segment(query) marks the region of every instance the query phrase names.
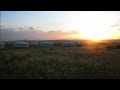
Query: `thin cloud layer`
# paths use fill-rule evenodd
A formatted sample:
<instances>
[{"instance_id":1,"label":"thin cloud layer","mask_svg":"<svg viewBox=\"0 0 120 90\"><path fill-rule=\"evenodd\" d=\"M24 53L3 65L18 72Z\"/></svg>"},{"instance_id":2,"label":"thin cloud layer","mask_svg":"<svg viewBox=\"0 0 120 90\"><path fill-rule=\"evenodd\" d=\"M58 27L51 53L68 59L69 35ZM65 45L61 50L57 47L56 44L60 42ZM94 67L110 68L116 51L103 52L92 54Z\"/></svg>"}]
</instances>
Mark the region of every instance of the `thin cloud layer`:
<instances>
[{"instance_id":1,"label":"thin cloud layer","mask_svg":"<svg viewBox=\"0 0 120 90\"><path fill-rule=\"evenodd\" d=\"M37 30L40 28L30 27L26 28L28 29L24 28L20 28L22 27L18 28L3 28L1 29L2 33L2 39L6 41L17 40L24 40L25 38L29 40L49 40L64 39L68 39L69 34L70 35L73 35L77 33L78 32L73 31L69 32L57 31L52 31L44 32L44 30Z\"/></svg>"}]
</instances>

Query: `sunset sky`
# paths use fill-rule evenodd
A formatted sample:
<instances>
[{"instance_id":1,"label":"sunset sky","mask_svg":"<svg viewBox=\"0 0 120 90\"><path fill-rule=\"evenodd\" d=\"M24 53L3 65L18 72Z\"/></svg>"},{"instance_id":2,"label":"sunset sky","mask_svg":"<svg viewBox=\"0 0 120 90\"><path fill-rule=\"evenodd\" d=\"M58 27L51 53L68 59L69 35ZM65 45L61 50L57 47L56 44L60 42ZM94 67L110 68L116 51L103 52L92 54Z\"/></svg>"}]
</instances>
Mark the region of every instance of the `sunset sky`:
<instances>
[{"instance_id":1,"label":"sunset sky","mask_svg":"<svg viewBox=\"0 0 120 90\"><path fill-rule=\"evenodd\" d=\"M22 40L26 38L30 40L45 40L68 39L90 39L94 40L105 39L120 39L120 11L0 11L1 16L0 14L1 21L0 25L2 32L2 39L5 40Z\"/></svg>"}]
</instances>

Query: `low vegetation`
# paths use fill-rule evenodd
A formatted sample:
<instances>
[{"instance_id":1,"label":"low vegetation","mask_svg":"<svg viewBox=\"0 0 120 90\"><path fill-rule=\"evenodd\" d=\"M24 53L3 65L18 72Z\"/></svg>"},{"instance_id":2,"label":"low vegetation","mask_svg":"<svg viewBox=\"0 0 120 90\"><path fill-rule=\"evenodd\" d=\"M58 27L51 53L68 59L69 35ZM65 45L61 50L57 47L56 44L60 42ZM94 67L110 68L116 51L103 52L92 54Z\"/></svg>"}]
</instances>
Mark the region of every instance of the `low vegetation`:
<instances>
[{"instance_id":1,"label":"low vegetation","mask_svg":"<svg viewBox=\"0 0 120 90\"><path fill-rule=\"evenodd\" d=\"M38 47L34 48L33 47L29 48L22 48L16 49L18 48L11 48L9 47L2 50L1 48L0 53L0 79L120 79L120 49L108 49L104 47L100 46L87 46L79 47L81 46L75 47L70 47L54 46L56 47L48 48L42 48Z\"/></svg>"},{"instance_id":2,"label":"low vegetation","mask_svg":"<svg viewBox=\"0 0 120 90\"><path fill-rule=\"evenodd\" d=\"M107 49L120 49L120 45L114 45L116 46L110 45L106 46Z\"/></svg>"}]
</instances>

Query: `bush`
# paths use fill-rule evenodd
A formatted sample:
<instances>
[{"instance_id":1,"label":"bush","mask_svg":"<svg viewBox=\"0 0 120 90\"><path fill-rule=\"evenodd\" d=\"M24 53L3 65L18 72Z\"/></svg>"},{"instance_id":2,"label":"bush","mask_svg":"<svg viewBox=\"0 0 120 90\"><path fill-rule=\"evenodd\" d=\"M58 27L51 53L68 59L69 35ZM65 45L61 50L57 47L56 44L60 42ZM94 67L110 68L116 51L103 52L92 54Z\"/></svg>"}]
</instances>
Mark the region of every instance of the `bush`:
<instances>
[{"instance_id":1,"label":"bush","mask_svg":"<svg viewBox=\"0 0 120 90\"><path fill-rule=\"evenodd\" d=\"M119 45L114 46L111 45L106 47L108 49L119 49L120 47Z\"/></svg>"},{"instance_id":2,"label":"bush","mask_svg":"<svg viewBox=\"0 0 120 90\"><path fill-rule=\"evenodd\" d=\"M117 45L116 48L120 48L120 45Z\"/></svg>"}]
</instances>

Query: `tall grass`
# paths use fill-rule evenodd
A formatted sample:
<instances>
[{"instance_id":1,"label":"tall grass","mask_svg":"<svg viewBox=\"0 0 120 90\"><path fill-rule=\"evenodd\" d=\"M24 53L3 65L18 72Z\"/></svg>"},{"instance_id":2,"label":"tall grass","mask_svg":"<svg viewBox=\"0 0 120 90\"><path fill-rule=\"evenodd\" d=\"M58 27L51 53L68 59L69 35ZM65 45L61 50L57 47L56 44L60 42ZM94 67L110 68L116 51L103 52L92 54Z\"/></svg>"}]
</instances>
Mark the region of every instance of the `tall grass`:
<instances>
[{"instance_id":1,"label":"tall grass","mask_svg":"<svg viewBox=\"0 0 120 90\"><path fill-rule=\"evenodd\" d=\"M89 48L83 47L84 48L78 47L61 47L57 46L52 48L31 48L23 49L25 48L17 49L8 48L0 51L0 79L116 79L120 78L120 54L119 56L120 51L119 49L117 50L108 50L104 48L104 49Z\"/></svg>"}]
</instances>

